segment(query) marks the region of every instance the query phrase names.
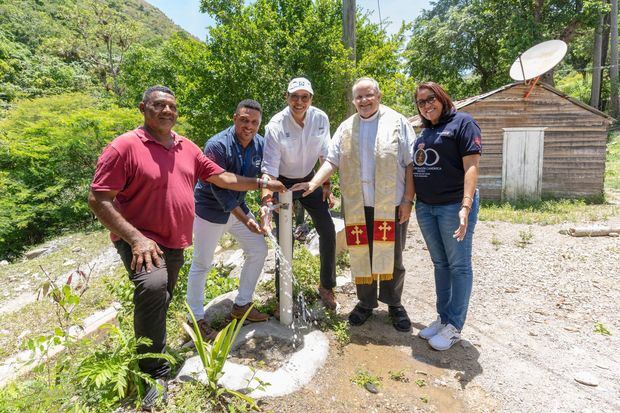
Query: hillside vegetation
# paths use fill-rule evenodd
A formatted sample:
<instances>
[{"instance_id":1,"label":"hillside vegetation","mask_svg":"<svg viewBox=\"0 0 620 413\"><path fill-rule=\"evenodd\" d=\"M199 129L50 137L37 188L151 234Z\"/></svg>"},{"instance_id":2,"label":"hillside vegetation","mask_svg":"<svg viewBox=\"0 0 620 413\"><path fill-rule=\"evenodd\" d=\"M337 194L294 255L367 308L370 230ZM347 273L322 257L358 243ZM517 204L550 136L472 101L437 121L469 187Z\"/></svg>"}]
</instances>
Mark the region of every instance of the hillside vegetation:
<instances>
[{"instance_id":1,"label":"hillside vegetation","mask_svg":"<svg viewBox=\"0 0 620 413\"><path fill-rule=\"evenodd\" d=\"M125 52L135 43L151 47L180 29L158 9L141 0L48 0L2 0L0 4L0 101L10 102L17 98L47 95L101 86L107 89L114 89L114 81Z\"/></svg>"}]
</instances>

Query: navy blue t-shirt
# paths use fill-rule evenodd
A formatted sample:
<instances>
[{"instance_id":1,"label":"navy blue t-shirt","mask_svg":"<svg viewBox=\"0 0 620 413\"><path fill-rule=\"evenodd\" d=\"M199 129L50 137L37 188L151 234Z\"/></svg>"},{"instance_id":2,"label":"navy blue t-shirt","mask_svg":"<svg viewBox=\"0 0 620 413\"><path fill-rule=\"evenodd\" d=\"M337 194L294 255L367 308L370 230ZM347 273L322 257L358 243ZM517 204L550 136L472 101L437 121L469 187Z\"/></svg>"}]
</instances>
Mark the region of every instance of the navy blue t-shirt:
<instances>
[{"instance_id":1,"label":"navy blue t-shirt","mask_svg":"<svg viewBox=\"0 0 620 413\"><path fill-rule=\"evenodd\" d=\"M467 113L454 111L437 124L423 129L414 144L413 173L417 199L425 203L436 205L458 203L462 201L464 186L464 171L462 159L466 155L480 154L482 150L481 141L481 130L473 118Z\"/></svg>"},{"instance_id":2,"label":"navy blue t-shirt","mask_svg":"<svg viewBox=\"0 0 620 413\"><path fill-rule=\"evenodd\" d=\"M228 172L247 177L257 177L260 173L260 169L262 161L264 144L264 138L257 134L245 149L236 140L234 125L215 135L206 142L204 152L211 160ZM249 210L245 202L246 192L235 191L222 188L210 183L199 180L194 191L196 215L210 222L221 224L227 223L232 210L239 205L246 214Z\"/></svg>"}]
</instances>

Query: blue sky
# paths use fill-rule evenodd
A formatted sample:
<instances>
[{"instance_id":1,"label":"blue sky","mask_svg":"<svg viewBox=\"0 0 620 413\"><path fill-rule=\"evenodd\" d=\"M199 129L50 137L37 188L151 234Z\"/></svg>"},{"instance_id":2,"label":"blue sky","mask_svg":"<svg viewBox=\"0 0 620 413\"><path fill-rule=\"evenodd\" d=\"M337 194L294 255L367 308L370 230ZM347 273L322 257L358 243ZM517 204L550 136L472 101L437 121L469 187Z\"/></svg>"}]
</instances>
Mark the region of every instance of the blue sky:
<instances>
[{"instance_id":1,"label":"blue sky","mask_svg":"<svg viewBox=\"0 0 620 413\"><path fill-rule=\"evenodd\" d=\"M430 8L430 0L357 0L358 7L372 11L371 19L376 22L379 22L378 3L381 11L381 17L385 22L386 18L392 22L387 28L388 33L394 33L400 26L400 22L404 20L408 22L414 20L419 14L421 10ZM177 24L204 41L206 37L206 27L213 24L213 20L208 15L199 13L199 6L200 0L146 0L161 10Z\"/></svg>"}]
</instances>

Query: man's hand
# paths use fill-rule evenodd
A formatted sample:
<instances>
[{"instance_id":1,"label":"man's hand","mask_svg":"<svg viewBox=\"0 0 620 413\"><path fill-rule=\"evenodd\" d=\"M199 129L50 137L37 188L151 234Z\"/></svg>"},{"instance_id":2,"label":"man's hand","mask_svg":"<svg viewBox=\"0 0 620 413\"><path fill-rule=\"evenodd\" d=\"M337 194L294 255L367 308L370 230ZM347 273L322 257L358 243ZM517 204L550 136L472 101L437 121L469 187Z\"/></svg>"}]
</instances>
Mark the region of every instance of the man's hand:
<instances>
[{"instance_id":1,"label":"man's hand","mask_svg":"<svg viewBox=\"0 0 620 413\"><path fill-rule=\"evenodd\" d=\"M287 188L280 181L276 180L269 180L267 183L267 189L273 192L278 192L283 193L287 191Z\"/></svg>"},{"instance_id":2,"label":"man's hand","mask_svg":"<svg viewBox=\"0 0 620 413\"><path fill-rule=\"evenodd\" d=\"M267 205L262 205L259 210L260 214L260 225L262 232L262 233L266 234L272 231L272 213L270 207Z\"/></svg>"},{"instance_id":3,"label":"man's hand","mask_svg":"<svg viewBox=\"0 0 620 413\"><path fill-rule=\"evenodd\" d=\"M459 218L459 227L454 231L453 236L459 242L463 240L466 234L467 230L468 223L468 219L470 208L463 205L460 209L458 214Z\"/></svg>"},{"instance_id":4,"label":"man's hand","mask_svg":"<svg viewBox=\"0 0 620 413\"><path fill-rule=\"evenodd\" d=\"M329 185L322 185L323 197L322 196L323 202L327 201L328 203L329 208L333 208L333 207L335 203L335 199L331 191L331 189Z\"/></svg>"},{"instance_id":5,"label":"man's hand","mask_svg":"<svg viewBox=\"0 0 620 413\"><path fill-rule=\"evenodd\" d=\"M133 258L132 256L131 269L136 272L140 271L144 265L148 274L151 272L153 263L158 268L162 265L161 258L163 253L157 244L153 240L141 235L140 237L130 242Z\"/></svg>"},{"instance_id":6,"label":"man's hand","mask_svg":"<svg viewBox=\"0 0 620 413\"><path fill-rule=\"evenodd\" d=\"M317 188L319 184L314 183L311 181L307 182L303 182L295 184L289 189L292 191L304 191L302 195L304 197L305 197L311 194Z\"/></svg>"},{"instance_id":7,"label":"man's hand","mask_svg":"<svg viewBox=\"0 0 620 413\"><path fill-rule=\"evenodd\" d=\"M252 232L257 234L261 234L264 232L263 231L259 225L258 225L254 219L250 218L245 222L246 227Z\"/></svg>"},{"instance_id":8,"label":"man's hand","mask_svg":"<svg viewBox=\"0 0 620 413\"><path fill-rule=\"evenodd\" d=\"M399 220L399 224L402 224L408 221L410 217L412 208L412 203L408 201L404 200L399 206L398 211Z\"/></svg>"}]
</instances>

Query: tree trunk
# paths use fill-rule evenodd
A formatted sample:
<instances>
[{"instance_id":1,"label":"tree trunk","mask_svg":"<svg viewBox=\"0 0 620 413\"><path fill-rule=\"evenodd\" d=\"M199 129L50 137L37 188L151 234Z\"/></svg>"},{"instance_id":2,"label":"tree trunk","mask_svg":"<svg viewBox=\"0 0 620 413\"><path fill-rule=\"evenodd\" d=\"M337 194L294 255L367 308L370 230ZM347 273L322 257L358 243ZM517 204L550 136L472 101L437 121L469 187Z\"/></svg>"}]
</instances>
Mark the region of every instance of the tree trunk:
<instances>
[{"instance_id":1,"label":"tree trunk","mask_svg":"<svg viewBox=\"0 0 620 413\"><path fill-rule=\"evenodd\" d=\"M591 91L590 106L598 109L600 100L602 65L602 35L604 20L604 16L602 12L599 15L599 22L595 30L592 58L593 64L592 82Z\"/></svg>"},{"instance_id":2,"label":"tree trunk","mask_svg":"<svg viewBox=\"0 0 620 413\"><path fill-rule=\"evenodd\" d=\"M620 114L619 87L618 80L619 74L618 57L618 0L611 0L612 9L611 10L610 35L611 50L610 63L610 69L611 91L610 95L611 101L611 116L618 118Z\"/></svg>"},{"instance_id":3,"label":"tree trunk","mask_svg":"<svg viewBox=\"0 0 620 413\"><path fill-rule=\"evenodd\" d=\"M610 36L610 13L607 13L604 20L602 40L601 57L601 62L602 66L607 66L608 62L609 38ZM602 92L604 80L604 75L605 71L602 69L601 78L601 91L599 95L599 104L601 111L607 111L607 101L602 99Z\"/></svg>"}]
</instances>

